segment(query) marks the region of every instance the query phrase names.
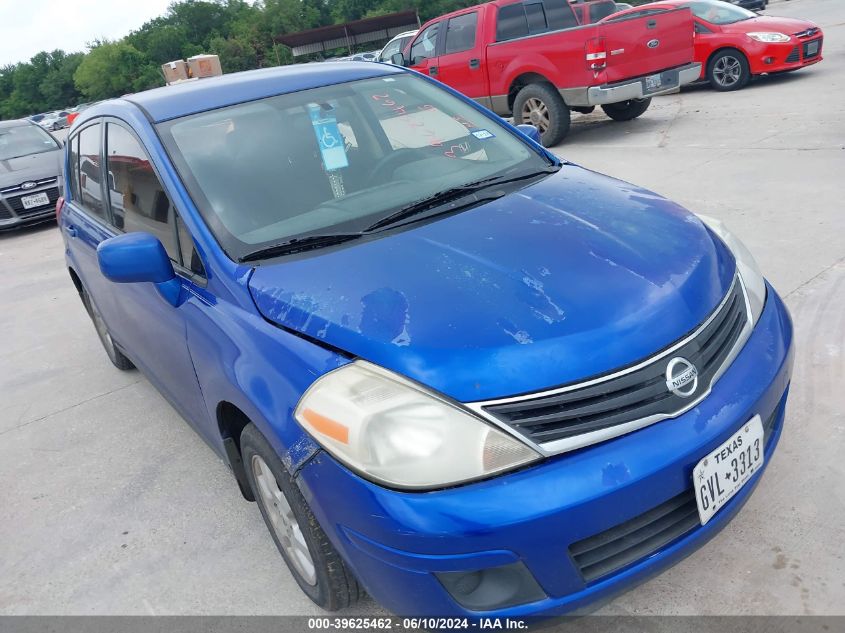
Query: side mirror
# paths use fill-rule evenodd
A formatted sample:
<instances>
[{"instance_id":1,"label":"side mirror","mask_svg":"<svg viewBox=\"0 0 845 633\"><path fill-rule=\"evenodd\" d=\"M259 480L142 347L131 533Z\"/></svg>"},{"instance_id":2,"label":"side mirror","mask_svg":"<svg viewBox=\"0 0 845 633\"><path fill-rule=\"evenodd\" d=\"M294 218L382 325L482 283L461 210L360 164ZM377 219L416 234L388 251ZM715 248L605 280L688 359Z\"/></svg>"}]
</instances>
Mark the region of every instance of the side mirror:
<instances>
[{"instance_id":1,"label":"side mirror","mask_svg":"<svg viewBox=\"0 0 845 633\"><path fill-rule=\"evenodd\" d=\"M162 297L174 306L179 305L182 286L175 273L168 255L160 241L150 233L134 232L116 236L100 243L97 249L98 262L102 274L111 281L117 283L133 283L150 282L154 284Z\"/></svg>"},{"instance_id":2,"label":"side mirror","mask_svg":"<svg viewBox=\"0 0 845 633\"><path fill-rule=\"evenodd\" d=\"M519 131L532 140L537 143L541 145L541 135L539 131L535 126L528 124L520 124L515 126Z\"/></svg>"},{"instance_id":3,"label":"side mirror","mask_svg":"<svg viewBox=\"0 0 845 633\"><path fill-rule=\"evenodd\" d=\"M403 52L397 52L391 56L390 63L394 65L401 66L406 66L406 61Z\"/></svg>"}]
</instances>

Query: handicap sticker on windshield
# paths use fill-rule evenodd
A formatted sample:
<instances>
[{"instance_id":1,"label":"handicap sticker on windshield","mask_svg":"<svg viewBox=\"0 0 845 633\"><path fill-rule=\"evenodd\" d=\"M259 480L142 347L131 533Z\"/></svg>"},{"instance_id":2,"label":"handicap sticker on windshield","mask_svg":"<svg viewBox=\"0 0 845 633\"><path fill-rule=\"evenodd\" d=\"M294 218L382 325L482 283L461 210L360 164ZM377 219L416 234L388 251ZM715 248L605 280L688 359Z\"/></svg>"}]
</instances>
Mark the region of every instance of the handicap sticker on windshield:
<instances>
[{"instance_id":1,"label":"handicap sticker on windshield","mask_svg":"<svg viewBox=\"0 0 845 633\"><path fill-rule=\"evenodd\" d=\"M479 130L472 131L471 134L478 139L483 140L493 138L494 134L485 129L477 129Z\"/></svg>"},{"instance_id":2,"label":"handicap sticker on windshield","mask_svg":"<svg viewBox=\"0 0 845 633\"><path fill-rule=\"evenodd\" d=\"M347 167L348 161L345 149L345 141L339 130L334 108L328 104L309 104L309 112L312 124L318 143L325 169L331 171Z\"/></svg>"}]
</instances>

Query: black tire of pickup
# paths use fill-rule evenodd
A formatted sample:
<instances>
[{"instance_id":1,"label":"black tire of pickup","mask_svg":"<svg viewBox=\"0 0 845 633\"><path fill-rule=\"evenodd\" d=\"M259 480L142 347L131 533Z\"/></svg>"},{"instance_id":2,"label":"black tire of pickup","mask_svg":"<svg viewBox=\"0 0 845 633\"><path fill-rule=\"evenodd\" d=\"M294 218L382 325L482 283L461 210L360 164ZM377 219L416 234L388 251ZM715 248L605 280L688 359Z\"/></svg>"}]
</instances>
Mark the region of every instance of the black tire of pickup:
<instances>
[{"instance_id":1,"label":"black tire of pickup","mask_svg":"<svg viewBox=\"0 0 845 633\"><path fill-rule=\"evenodd\" d=\"M513 107L514 124L530 124L538 128L541 134L541 142L544 147L551 147L561 142L568 133L570 126L570 110L559 93L553 86L542 83L532 83L522 88L516 96Z\"/></svg>"},{"instance_id":2,"label":"black tire of pickup","mask_svg":"<svg viewBox=\"0 0 845 633\"><path fill-rule=\"evenodd\" d=\"M608 117L616 121L630 121L642 115L648 108L651 102L651 98L633 99L617 103L602 105L602 109Z\"/></svg>"}]
</instances>

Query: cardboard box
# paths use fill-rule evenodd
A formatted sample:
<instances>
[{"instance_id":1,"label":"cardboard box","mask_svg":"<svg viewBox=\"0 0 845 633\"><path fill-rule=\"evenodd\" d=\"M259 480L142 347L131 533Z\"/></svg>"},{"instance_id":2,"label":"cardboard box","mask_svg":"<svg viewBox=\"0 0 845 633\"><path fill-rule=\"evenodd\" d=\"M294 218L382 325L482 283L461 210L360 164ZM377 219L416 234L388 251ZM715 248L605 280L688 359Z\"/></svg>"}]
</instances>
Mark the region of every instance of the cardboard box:
<instances>
[{"instance_id":1,"label":"cardboard box","mask_svg":"<svg viewBox=\"0 0 845 633\"><path fill-rule=\"evenodd\" d=\"M199 78L203 78L222 75L223 74L218 55L198 55L188 58L187 63L192 77Z\"/></svg>"},{"instance_id":2,"label":"cardboard box","mask_svg":"<svg viewBox=\"0 0 845 633\"><path fill-rule=\"evenodd\" d=\"M162 65L162 71L163 71L166 83L170 84L179 81L184 81L190 77L190 73L188 65L184 60L176 60Z\"/></svg>"}]
</instances>

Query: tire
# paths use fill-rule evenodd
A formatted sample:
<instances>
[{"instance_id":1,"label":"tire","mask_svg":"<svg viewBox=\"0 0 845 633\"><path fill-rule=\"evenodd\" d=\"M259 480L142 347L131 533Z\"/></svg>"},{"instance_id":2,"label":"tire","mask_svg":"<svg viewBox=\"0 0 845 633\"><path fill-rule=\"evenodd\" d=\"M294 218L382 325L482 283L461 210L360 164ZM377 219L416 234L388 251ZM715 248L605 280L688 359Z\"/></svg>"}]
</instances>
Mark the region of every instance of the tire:
<instances>
[{"instance_id":1,"label":"tire","mask_svg":"<svg viewBox=\"0 0 845 633\"><path fill-rule=\"evenodd\" d=\"M533 83L522 88L517 95L513 106L514 124L531 124L538 128L541 134L541 142L544 147L549 147L560 143L568 133L570 126L570 110L558 92L549 84Z\"/></svg>"},{"instance_id":2,"label":"tire","mask_svg":"<svg viewBox=\"0 0 845 633\"><path fill-rule=\"evenodd\" d=\"M125 371L134 369L134 365L129 358L126 357L113 340L103 319L99 311L85 289L83 287L80 291L80 296L85 307L91 319L101 343L109 359L116 368Z\"/></svg>"},{"instance_id":3,"label":"tire","mask_svg":"<svg viewBox=\"0 0 845 633\"><path fill-rule=\"evenodd\" d=\"M242 457L248 480L263 518L279 551L300 588L317 605L328 611L335 611L355 604L363 594L363 590L318 523L298 487L266 439L252 423L243 429L240 442Z\"/></svg>"},{"instance_id":4,"label":"tire","mask_svg":"<svg viewBox=\"0 0 845 633\"><path fill-rule=\"evenodd\" d=\"M750 69L747 59L743 53L735 49L724 49L717 52L710 60L707 67L707 78L713 88L718 91L731 91L738 90L746 86L751 78Z\"/></svg>"},{"instance_id":5,"label":"tire","mask_svg":"<svg viewBox=\"0 0 845 633\"><path fill-rule=\"evenodd\" d=\"M642 115L648 108L651 102L651 98L633 99L617 103L602 105L602 109L608 117L616 121L630 121Z\"/></svg>"}]
</instances>

